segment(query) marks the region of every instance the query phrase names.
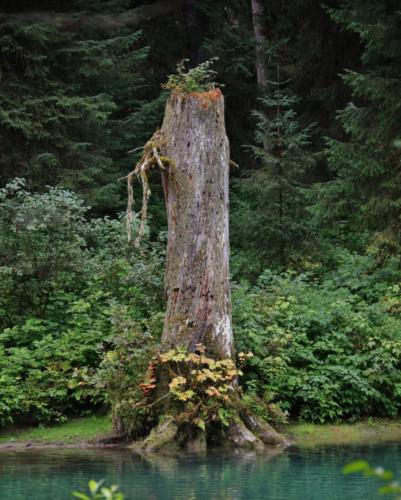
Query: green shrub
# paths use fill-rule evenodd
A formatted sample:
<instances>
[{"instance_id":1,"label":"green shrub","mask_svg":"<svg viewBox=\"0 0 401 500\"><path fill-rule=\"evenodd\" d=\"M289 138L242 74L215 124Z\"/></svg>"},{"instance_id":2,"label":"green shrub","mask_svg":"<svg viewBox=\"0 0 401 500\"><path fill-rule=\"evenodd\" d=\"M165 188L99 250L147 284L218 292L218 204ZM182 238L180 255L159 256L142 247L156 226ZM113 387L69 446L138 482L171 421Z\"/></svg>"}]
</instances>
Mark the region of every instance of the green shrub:
<instances>
[{"instance_id":1,"label":"green shrub","mask_svg":"<svg viewBox=\"0 0 401 500\"><path fill-rule=\"evenodd\" d=\"M143 394L139 384L143 382L150 362L155 353L159 338L151 332L162 332L163 313L157 313L146 321L138 322L134 314L125 307L120 307L118 311L114 311L112 327L107 338L107 348L98 369L90 381L102 395L112 410L113 424L114 428L122 434L133 435L141 434L144 418L138 418L136 405L142 398Z\"/></svg>"},{"instance_id":2,"label":"green shrub","mask_svg":"<svg viewBox=\"0 0 401 500\"><path fill-rule=\"evenodd\" d=\"M46 317L52 295L57 289L66 292L78 291L85 279L89 256L84 236L86 222L84 217L87 210L83 205L81 200L69 191L52 189L43 194L36 194L26 191L23 180L17 179L0 190L0 326L10 326L31 315L42 318Z\"/></svg>"},{"instance_id":3,"label":"green shrub","mask_svg":"<svg viewBox=\"0 0 401 500\"><path fill-rule=\"evenodd\" d=\"M146 237L138 251L127 244L123 218L88 219L88 210L73 193L55 189L42 194L32 194L25 189L19 180L0 190L0 384L0 425L15 421L49 422L100 409L112 408L120 417L116 423L132 433L138 433L133 405L162 330L163 314L163 289L164 235L151 242ZM249 401L257 402L256 412L268 411L271 417L283 420L286 412L292 417L321 422L375 415L393 417L401 412L401 297L398 266L390 261L379 267L371 255L354 255L343 250L332 253L329 271L316 267L313 272L298 275L291 273L276 275L266 270L255 287L235 286L233 292L234 332L237 351L251 351L255 354L248 362L242 380Z\"/></svg>"},{"instance_id":4,"label":"green shrub","mask_svg":"<svg viewBox=\"0 0 401 500\"><path fill-rule=\"evenodd\" d=\"M343 470L343 474L347 475L355 473L361 473L364 477L368 478L372 477L382 481L383 485L378 489L377 493L380 495L391 495L396 500L401 500L401 486L399 482L394 479L394 475L392 471L386 470L382 467L372 467L369 463L364 460L357 460L344 466ZM394 495L398 495L395 498Z\"/></svg>"},{"instance_id":5,"label":"green shrub","mask_svg":"<svg viewBox=\"0 0 401 500\"><path fill-rule=\"evenodd\" d=\"M103 400L102 396L83 380L83 374L88 374L97 367L101 354L101 344L110 328L111 320L111 311L107 303L107 295L99 293L74 301L66 311L66 320L57 322L31 318L21 325L17 325L0 333L0 371L8 383L2 385L0 392L11 393L14 397L5 408L0 407L0 423L11 422L16 418L28 418L35 422L45 422L64 419L66 415L79 414L90 406L92 408L100 405Z\"/></svg>"},{"instance_id":6,"label":"green shrub","mask_svg":"<svg viewBox=\"0 0 401 500\"><path fill-rule=\"evenodd\" d=\"M269 272L262 274L257 287L250 289L244 286L237 287L234 291L234 323L237 349L251 351L256 355L250 360L242 382L249 390L255 392L266 400L277 404L292 416L311 421L333 421L346 418L354 420L367 415L395 417L401 408L401 320L396 306L400 299L398 287L373 282L377 273L369 259L364 259L364 273L360 274L358 287L349 266L355 259L350 255L348 264L318 279L311 275L274 275Z\"/></svg>"},{"instance_id":7,"label":"green shrub","mask_svg":"<svg viewBox=\"0 0 401 500\"><path fill-rule=\"evenodd\" d=\"M87 209L73 193L55 189L42 194L33 194L25 190L19 180L0 191L0 274L6 278L0 282L0 425L17 420L39 422L62 420L69 416L108 407L111 401L107 394L93 383L92 379L107 351L114 348L110 336L116 333L117 325L124 321L135 321L141 329L145 325L160 329L160 320L154 320L161 311L163 296L163 237L151 244L145 239L139 253L127 245L124 219L88 219Z\"/></svg>"}]
</instances>

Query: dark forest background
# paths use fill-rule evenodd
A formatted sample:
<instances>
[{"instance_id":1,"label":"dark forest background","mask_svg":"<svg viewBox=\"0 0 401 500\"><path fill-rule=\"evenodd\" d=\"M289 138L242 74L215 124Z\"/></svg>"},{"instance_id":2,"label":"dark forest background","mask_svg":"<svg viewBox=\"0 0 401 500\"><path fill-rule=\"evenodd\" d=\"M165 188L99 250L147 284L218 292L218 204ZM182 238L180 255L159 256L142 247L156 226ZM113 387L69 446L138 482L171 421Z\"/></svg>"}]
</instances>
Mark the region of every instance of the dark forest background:
<instances>
[{"instance_id":1,"label":"dark forest background","mask_svg":"<svg viewBox=\"0 0 401 500\"><path fill-rule=\"evenodd\" d=\"M153 177L147 236L139 250L127 243L124 228L126 185L118 179L127 175L141 154L140 148L161 123L167 93L160 86L185 58L188 69L212 58L226 101L226 123L234 163L231 174L231 262L235 335L238 350L252 350L255 355L244 372L243 389L264 399L272 418L318 420L356 419L368 415L397 416L401 405L401 292L399 288L401 231L401 8L397 0L292 0L172 1L92 0L2 0L0 16L0 424L17 420L48 421L86 412L105 410L118 397L124 405L135 380L140 381L147 353L160 334L163 314L163 265L166 225L160 178L156 173Z\"/></svg>"}]
</instances>

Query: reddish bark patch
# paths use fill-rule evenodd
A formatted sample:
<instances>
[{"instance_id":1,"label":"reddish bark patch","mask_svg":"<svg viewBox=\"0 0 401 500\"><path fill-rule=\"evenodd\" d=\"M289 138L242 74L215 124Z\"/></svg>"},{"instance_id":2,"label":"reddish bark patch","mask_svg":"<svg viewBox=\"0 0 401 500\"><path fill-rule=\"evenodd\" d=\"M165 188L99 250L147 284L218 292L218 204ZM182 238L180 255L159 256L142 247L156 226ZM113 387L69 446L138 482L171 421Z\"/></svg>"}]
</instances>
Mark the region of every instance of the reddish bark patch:
<instances>
[{"instance_id":1,"label":"reddish bark patch","mask_svg":"<svg viewBox=\"0 0 401 500\"><path fill-rule=\"evenodd\" d=\"M216 88L205 92L197 92L183 93L182 91L176 90L172 93L172 102L176 100L178 96L182 98L192 97L198 99L202 109L208 109L211 103L216 102L223 97L223 95L220 89Z\"/></svg>"},{"instance_id":2,"label":"reddish bark patch","mask_svg":"<svg viewBox=\"0 0 401 500\"><path fill-rule=\"evenodd\" d=\"M217 101L222 97L222 93L220 89L218 87L217 89L213 89L206 92L191 92L189 95L198 99L199 99L201 107L204 109L208 109L211 103Z\"/></svg>"},{"instance_id":3,"label":"reddish bark patch","mask_svg":"<svg viewBox=\"0 0 401 500\"><path fill-rule=\"evenodd\" d=\"M188 95L195 97L197 97L201 99L206 99L212 101L217 101L222 95L222 91L218 88L214 89L213 89L206 92L192 92Z\"/></svg>"}]
</instances>

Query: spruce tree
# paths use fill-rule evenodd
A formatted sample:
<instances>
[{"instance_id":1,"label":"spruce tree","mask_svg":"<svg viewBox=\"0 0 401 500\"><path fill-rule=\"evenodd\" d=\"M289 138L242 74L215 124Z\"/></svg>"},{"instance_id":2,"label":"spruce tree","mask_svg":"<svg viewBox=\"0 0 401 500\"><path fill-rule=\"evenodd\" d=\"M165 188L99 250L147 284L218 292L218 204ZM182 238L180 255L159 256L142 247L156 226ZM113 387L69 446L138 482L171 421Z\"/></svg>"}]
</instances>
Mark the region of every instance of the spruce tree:
<instances>
[{"instance_id":1,"label":"spruce tree","mask_svg":"<svg viewBox=\"0 0 401 500\"><path fill-rule=\"evenodd\" d=\"M305 179L315 160L309 150L311 138L311 127L301 127L294 109L298 99L281 90L279 85L271 95L266 94L260 99L263 111L254 111L253 115L257 120L255 136L256 144L249 148L259 167L250 174L236 183L240 196L234 208L233 225L234 245L241 250L234 256L234 266L241 268L245 264L252 275L257 276L264 268L272 267L286 268L290 266L298 266L308 256L306 248L311 245L309 218L306 208L308 203Z\"/></svg>"},{"instance_id":2,"label":"spruce tree","mask_svg":"<svg viewBox=\"0 0 401 500\"><path fill-rule=\"evenodd\" d=\"M128 161L127 152L141 143L149 127L154 127L156 119L151 116L161 107L144 101L146 85L140 70L148 50L142 47L141 34L122 29L109 33L101 30L79 33L59 30L56 24L27 21L23 18L11 21L7 18L0 26L1 49L0 72L1 85L0 94L0 183L4 184L16 176L26 178L30 190L43 190L46 185L58 185L79 191L90 205L103 212L122 206L123 187L116 182L125 170Z\"/></svg>"},{"instance_id":3,"label":"spruce tree","mask_svg":"<svg viewBox=\"0 0 401 500\"><path fill-rule=\"evenodd\" d=\"M341 8L329 10L332 18L346 29L358 34L362 47L361 63L359 68L345 71L341 77L352 92L352 101L337 114L345 134L344 140L328 139L328 163L334 175L333 180L319 187L320 199L318 210L321 219L331 222L333 228L343 227L348 241L366 244L364 234L369 236L368 241L378 249L392 253L399 249L401 233L400 222L401 190L401 152L397 147L397 140L401 135L401 21L399 1L391 0L376 1L372 0L346 1Z\"/></svg>"}]
</instances>

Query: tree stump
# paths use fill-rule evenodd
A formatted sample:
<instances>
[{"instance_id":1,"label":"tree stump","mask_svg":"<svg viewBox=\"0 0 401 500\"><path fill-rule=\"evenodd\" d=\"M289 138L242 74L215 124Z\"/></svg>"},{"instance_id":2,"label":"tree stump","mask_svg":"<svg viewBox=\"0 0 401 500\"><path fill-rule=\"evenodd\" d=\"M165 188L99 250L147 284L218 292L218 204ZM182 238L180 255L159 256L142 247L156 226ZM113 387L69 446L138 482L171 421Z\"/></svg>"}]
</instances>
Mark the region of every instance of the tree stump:
<instances>
[{"instance_id":1,"label":"tree stump","mask_svg":"<svg viewBox=\"0 0 401 500\"><path fill-rule=\"evenodd\" d=\"M187 352L195 352L198 345L206 346L208 356L216 360L233 359L233 342L229 274L229 144L225 128L223 95L218 88L202 93L185 93L173 91L167 103L158 146L160 158L167 158L172 167L162 171L162 175L168 222L168 235L165 284L167 306L161 344L161 352L184 346ZM238 447L260 448L264 444L285 444L286 440L266 423L251 415L241 405L239 390L235 381L231 388L238 402L238 412L230 425L220 435L219 440ZM139 446L146 450L158 450L170 446L191 448L193 443L204 445L212 436L199 437L199 430L190 437L182 436L171 416L168 399L164 399L163 404L159 406L160 423ZM158 370L156 400L168 390L163 371Z\"/></svg>"}]
</instances>

